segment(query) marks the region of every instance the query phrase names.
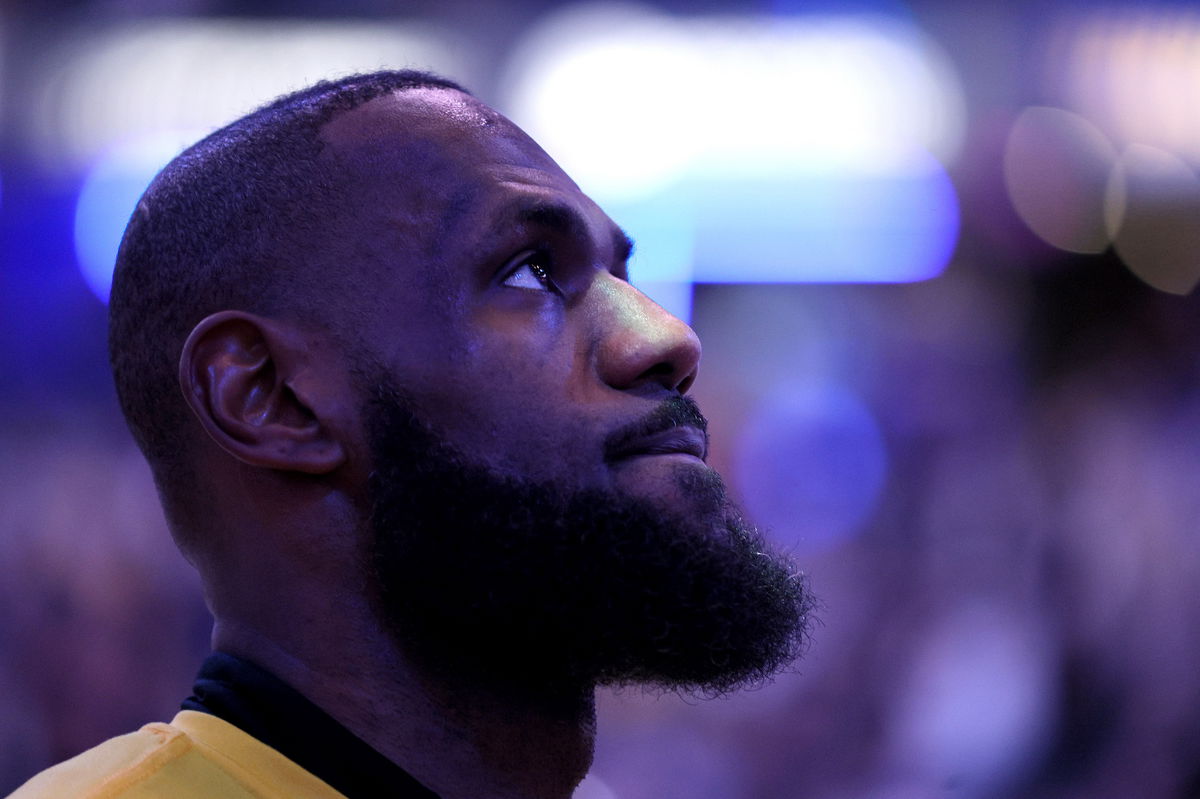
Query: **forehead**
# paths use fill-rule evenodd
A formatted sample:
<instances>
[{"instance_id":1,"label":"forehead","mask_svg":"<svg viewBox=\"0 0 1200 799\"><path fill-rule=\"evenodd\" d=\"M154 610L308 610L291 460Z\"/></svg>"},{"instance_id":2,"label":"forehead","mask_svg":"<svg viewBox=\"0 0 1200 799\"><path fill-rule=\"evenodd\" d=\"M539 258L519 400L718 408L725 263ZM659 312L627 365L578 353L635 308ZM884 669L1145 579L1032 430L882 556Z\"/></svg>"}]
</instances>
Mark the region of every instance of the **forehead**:
<instances>
[{"instance_id":1,"label":"forehead","mask_svg":"<svg viewBox=\"0 0 1200 799\"><path fill-rule=\"evenodd\" d=\"M453 137L457 134L467 139L470 130L495 127L508 122L503 116L468 95L451 89L435 88L412 88L383 95L336 116L323 126L321 138L343 151L374 146L383 141L393 141L398 134L411 139Z\"/></svg>"},{"instance_id":2,"label":"forehead","mask_svg":"<svg viewBox=\"0 0 1200 799\"><path fill-rule=\"evenodd\" d=\"M566 226L597 241L611 241L616 227L532 139L499 113L460 91L437 88L407 89L380 97L333 118L320 133L350 185L352 225L395 266L402 266L398 253L420 251L423 270L434 260L445 264L484 250L488 241L512 226L541 219ZM548 216L540 211L545 208L555 209Z\"/></svg>"},{"instance_id":3,"label":"forehead","mask_svg":"<svg viewBox=\"0 0 1200 799\"><path fill-rule=\"evenodd\" d=\"M339 160L353 170L359 186L383 184L393 193L410 187L409 193L430 197L455 193L465 186L485 187L489 184L510 180L561 184L578 189L547 154L519 128L496 111L460 91L437 88L415 88L384 95L336 117L323 127L320 135Z\"/></svg>"}]
</instances>

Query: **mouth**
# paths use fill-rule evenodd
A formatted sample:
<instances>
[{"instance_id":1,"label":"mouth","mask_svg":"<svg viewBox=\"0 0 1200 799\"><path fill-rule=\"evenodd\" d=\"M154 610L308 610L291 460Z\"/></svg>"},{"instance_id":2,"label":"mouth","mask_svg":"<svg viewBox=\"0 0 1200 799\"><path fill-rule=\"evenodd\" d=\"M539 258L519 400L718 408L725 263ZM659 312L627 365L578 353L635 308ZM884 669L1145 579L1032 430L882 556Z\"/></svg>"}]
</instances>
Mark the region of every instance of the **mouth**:
<instances>
[{"instance_id":1,"label":"mouth","mask_svg":"<svg viewBox=\"0 0 1200 799\"><path fill-rule=\"evenodd\" d=\"M674 455L686 455L702 461L706 459L708 447L707 434L698 428L689 426L676 426L628 441L609 455L608 460L614 462L649 456Z\"/></svg>"}]
</instances>

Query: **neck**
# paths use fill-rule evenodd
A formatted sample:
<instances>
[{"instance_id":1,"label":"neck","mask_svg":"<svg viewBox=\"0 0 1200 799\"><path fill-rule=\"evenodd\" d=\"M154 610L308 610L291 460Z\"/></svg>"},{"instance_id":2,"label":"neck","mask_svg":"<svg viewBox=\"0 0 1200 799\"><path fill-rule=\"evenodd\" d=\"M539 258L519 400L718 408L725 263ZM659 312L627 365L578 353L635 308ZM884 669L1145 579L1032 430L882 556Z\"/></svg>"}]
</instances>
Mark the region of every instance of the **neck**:
<instances>
[{"instance_id":1,"label":"neck","mask_svg":"<svg viewBox=\"0 0 1200 799\"><path fill-rule=\"evenodd\" d=\"M320 650L286 644L244 625L219 621L214 632L214 648L246 659L275 674L380 753L395 762L444 799L568 799L591 765L595 730L594 696L590 685L558 691L553 695L483 685L477 680L453 677L444 669L421 668L399 651L387 635L363 636L361 630L348 630L335 641L323 640Z\"/></svg>"}]
</instances>

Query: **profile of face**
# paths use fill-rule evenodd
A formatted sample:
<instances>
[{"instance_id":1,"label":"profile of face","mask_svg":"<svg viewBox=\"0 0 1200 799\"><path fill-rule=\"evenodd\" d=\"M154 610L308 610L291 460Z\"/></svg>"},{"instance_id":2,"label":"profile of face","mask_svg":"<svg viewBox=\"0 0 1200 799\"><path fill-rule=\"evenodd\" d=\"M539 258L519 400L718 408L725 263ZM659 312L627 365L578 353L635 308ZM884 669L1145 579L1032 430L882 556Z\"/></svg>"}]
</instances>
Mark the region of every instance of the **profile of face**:
<instances>
[{"instance_id":1,"label":"profile of face","mask_svg":"<svg viewBox=\"0 0 1200 799\"><path fill-rule=\"evenodd\" d=\"M625 269L631 246L623 233L530 138L494 111L458 91L415 89L379 98L335 118L322 132L355 185L354 202L341 215L357 261L378 274L377 289L363 302L354 359L371 462L371 568L387 613L405 646L437 668L462 670L512 687L637 682L717 692L766 677L794 658L805 636L809 595L788 561L772 554L727 499L720 478L707 465L706 422L686 393L695 378L701 350L693 331L631 286Z\"/></svg>"}]
</instances>

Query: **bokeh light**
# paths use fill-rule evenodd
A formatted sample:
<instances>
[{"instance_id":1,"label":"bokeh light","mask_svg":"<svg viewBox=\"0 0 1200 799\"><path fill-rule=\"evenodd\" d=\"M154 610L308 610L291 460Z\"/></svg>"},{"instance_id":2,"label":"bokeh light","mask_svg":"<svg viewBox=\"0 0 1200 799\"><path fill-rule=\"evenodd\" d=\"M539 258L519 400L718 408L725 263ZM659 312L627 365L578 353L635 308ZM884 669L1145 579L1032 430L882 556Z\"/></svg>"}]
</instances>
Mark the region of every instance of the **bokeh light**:
<instances>
[{"instance_id":1,"label":"bokeh light","mask_svg":"<svg viewBox=\"0 0 1200 799\"><path fill-rule=\"evenodd\" d=\"M959 223L957 196L943 165L955 159L963 136L964 106L956 73L939 50L914 27L883 16L733 17L668 17L637 6L600 3L572 8L552 17L527 37L508 75L508 112L639 241L638 270L663 264L647 277L647 291L681 316L688 310L687 282L888 282L924 280L943 271L954 249Z\"/></svg>"},{"instance_id":2,"label":"bokeh light","mask_svg":"<svg viewBox=\"0 0 1200 799\"><path fill-rule=\"evenodd\" d=\"M804 384L779 384L758 404L741 436L735 458L735 479L751 517L777 540L791 547L818 548L840 542L856 534L875 507L886 479L888 459L880 427L873 413L850 389L829 381Z\"/></svg>"},{"instance_id":3,"label":"bokeh light","mask_svg":"<svg viewBox=\"0 0 1200 799\"><path fill-rule=\"evenodd\" d=\"M1106 186L1117 154L1112 144L1096 126L1078 114L1055 108L1036 106L1024 109L1014 122L1007 140L1004 156L1005 184L1014 208L1030 229L1046 242L1063 250L1080 253L1100 253L1110 245L1104 210Z\"/></svg>"},{"instance_id":4,"label":"bokeh light","mask_svg":"<svg viewBox=\"0 0 1200 799\"><path fill-rule=\"evenodd\" d=\"M1054 39L1046 71L1049 88L1065 105L1093 120L1122 146L1134 142L1160 147L1195 162L1200 162L1200 35L1200 10L1189 4L1115 8L1108 5L1064 18Z\"/></svg>"},{"instance_id":5,"label":"bokeh light","mask_svg":"<svg viewBox=\"0 0 1200 799\"><path fill-rule=\"evenodd\" d=\"M1146 283L1162 291L1182 295L1190 293L1200 281L1200 179L1189 165L1172 153L1144 145L1130 145L1123 153L1114 167L1108 193L1107 220L1116 251L1128 268Z\"/></svg>"},{"instance_id":6,"label":"bokeh light","mask_svg":"<svg viewBox=\"0 0 1200 799\"><path fill-rule=\"evenodd\" d=\"M908 282L933 278L947 266L956 245L960 224L956 191L942 166L931 157L914 158L911 169L883 175L872 172L778 166L769 174L759 169L708 175L685 184L694 208L694 280L700 282Z\"/></svg>"},{"instance_id":7,"label":"bokeh light","mask_svg":"<svg viewBox=\"0 0 1200 799\"><path fill-rule=\"evenodd\" d=\"M78 266L87 284L100 300L107 303L115 260L124 230L139 198L158 171L189 144L200 137L195 131L151 135L116 147L99 160L87 173L78 196L74 219L74 240Z\"/></svg>"},{"instance_id":8,"label":"bokeh light","mask_svg":"<svg viewBox=\"0 0 1200 799\"><path fill-rule=\"evenodd\" d=\"M697 129L693 96L706 64L676 20L630 5L595 4L575 7L542 23L518 50L509 80L507 113L547 150L588 192L609 199L639 199L670 183L704 147L704 133Z\"/></svg>"},{"instance_id":9,"label":"bokeh light","mask_svg":"<svg viewBox=\"0 0 1200 799\"><path fill-rule=\"evenodd\" d=\"M1046 709L1052 706L1054 657L1051 638L1000 603L975 600L947 611L924 640L907 680L907 690L898 706L894 755L900 769L932 786L953 780L960 796L1003 796L1032 766L1057 720Z\"/></svg>"},{"instance_id":10,"label":"bokeh light","mask_svg":"<svg viewBox=\"0 0 1200 799\"><path fill-rule=\"evenodd\" d=\"M84 167L115 146L157 132L185 129L211 130L287 91L303 87L318 79L390 67L433 68L469 81L472 71L460 52L450 47L445 36L427 26L403 26L375 22L288 20L157 19L101 30L81 30L64 42L59 53L45 60L31 120L33 141L49 168Z\"/></svg>"},{"instance_id":11,"label":"bokeh light","mask_svg":"<svg viewBox=\"0 0 1200 799\"><path fill-rule=\"evenodd\" d=\"M1196 170L1200 163L1200 10L1193 7L1145 5L1082 10L1062 14L1051 35L1042 79L1046 93L1071 112L1039 110L1043 142L1036 142L1033 124L1023 134L1014 128L1009 153L1024 153L1007 172L1020 177L1009 181L1015 207L1030 226L1051 244L1078 252L1097 252L1108 242L1133 274L1154 288L1173 294L1188 294L1200 280L1200 266L1194 254L1199 240ZM1104 192L1097 191L1097 173L1108 163ZM1096 225L1096 207L1103 207L1104 236L1102 240ZM1032 154L1056 151L1055 159L1038 161ZM1060 129L1050 131L1052 118Z\"/></svg>"},{"instance_id":12,"label":"bokeh light","mask_svg":"<svg viewBox=\"0 0 1200 799\"><path fill-rule=\"evenodd\" d=\"M944 55L917 30L887 17L667 17L632 5L599 3L570 9L542 24L526 40L508 76L508 111L590 192L607 199L639 196L661 189L690 172L695 161L768 169L801 167L842 168L886 174L907 168L930 152L946 163L956 156L963 136L964 106L957 75Z\"/></svg>"}]
</instances>

